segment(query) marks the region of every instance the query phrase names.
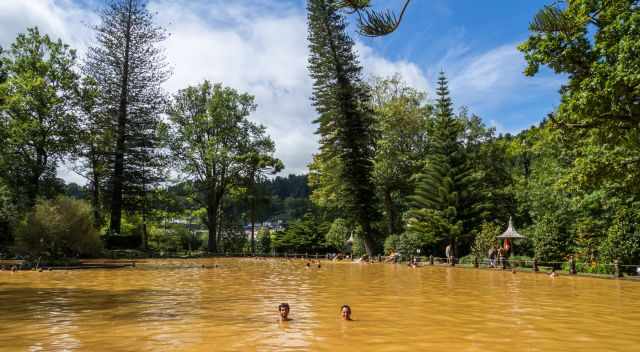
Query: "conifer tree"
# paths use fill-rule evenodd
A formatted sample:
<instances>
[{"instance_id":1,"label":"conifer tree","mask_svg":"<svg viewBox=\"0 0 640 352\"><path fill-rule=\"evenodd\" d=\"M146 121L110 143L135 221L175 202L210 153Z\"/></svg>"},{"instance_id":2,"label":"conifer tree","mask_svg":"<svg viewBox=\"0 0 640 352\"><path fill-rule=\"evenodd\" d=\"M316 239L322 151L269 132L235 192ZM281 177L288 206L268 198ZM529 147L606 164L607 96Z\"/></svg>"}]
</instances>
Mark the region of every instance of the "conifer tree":
<instances>
[{"instance_id":1,"label":"conifer tree","mask_svg":"<svg viewBox=\"0 0 640 352\"><path fill-rule=\"evenodd\" d=\"M361 69L354 48L354 42L346 33L347 24L340 10L340 1L332 0L309 0L308 5L309 35L310 50L309 67L314 83L312 100L320 116L316 121L319 125L318 131L320 135L321 153L325 154L325 159L337 158L340 163L340 178L344 186L343 196L346 211L353 220L362 227L365 246L368 254L372 255L374 251L374 239L372 221L378 218L372 174L372 128L373 120L369 105L369 92L361 78Z\"/></svg>"},{"instance_id":2,"label":"conifer tree","mask_svg":"<svg viewBox=\"0 0 640 352\"><path fill-rule=\"evenodd\" d=\"M113 136L111 176L109 190L111 194L111 215L110 232L120 233L121 214L126 205L134 208L144 207L144 194L149 186L159 178L159 167L158 162L162 160L157 154L159 143L158 127L160 122L159 115L165 107L165 96L160 85L169 77L164 55L158 44L167 37L165 31L153 23L153 15L148 11L145 0L111 0L101 14L102 23L95 27L97 44L89 49L85 70L99 85L109 115L113 117L111 132Z\"/></svg>"},{"instance_id":3,"label":"conifer tree","mask_svg":"<svg viewBox=\"0 0 640 352\"><path fill-rule=\"evenodd\" d=\"M476 189L479 179L467 157L462 138L464 127L463 122L454 115L452 102L449 94L448 85L445 75L441 71L438 83L437 93L438 97L435 108L435 116L430 134L431 138L429 154L423 172L415 176L416 185L415 194L411 197L412 207L408 212L407 232L422 236L424 244L451 244L454 248L461 236L470 234L472 226L483 206L480 192Z\"/></svg>"}]
</instances>

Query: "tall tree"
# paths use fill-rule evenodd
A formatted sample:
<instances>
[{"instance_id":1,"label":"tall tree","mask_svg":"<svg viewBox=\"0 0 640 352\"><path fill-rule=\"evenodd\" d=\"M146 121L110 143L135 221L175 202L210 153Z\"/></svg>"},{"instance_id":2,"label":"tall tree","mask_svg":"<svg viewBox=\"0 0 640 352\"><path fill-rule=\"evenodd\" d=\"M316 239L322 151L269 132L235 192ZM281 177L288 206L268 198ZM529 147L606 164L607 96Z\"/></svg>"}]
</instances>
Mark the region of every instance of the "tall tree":
<instances>
[{"instance_id":1,"label":"tall tree","mask_svg":"<svg viewBox=\"0 0 640 352\"><path fill-rule=\"evenodd\" d=\"M455 116L446 78L441 71L438 83L437 93L438 97L435 108L435 117L430 135L431 138L429 152L424 170L421 174L416 175L416 186L415 193L412 197L412 207L408 213L407 232L422 236L424 244L450 244L455 248L462 236L470 234L473 222L477 222L477 217L483 206L477 187L479 179L468 159L463 142L464 126L463 121Z\"/></svg>"},{"instance_id":2,"label":"tall tree","mask_svg":"<svg viewBox=\"0 0 640 352\"><path fill-rule=\"evenodd\" d=\"M280 168L281 162L272 156L276 147L266 134L263 126L252 123L247 118L250 113L255 110L254 97L248 94L241 94L233 89L217 84L213 85L206 81L202 84L181 90L176 94L169 110L170 118L170 127L169 136L172 153L182 172L193 181L203 196L203 202L207 210L207 224L209 231L208 249L214 253L217 249L217 243L220 236L220 219L223 203L231 188L242 185L243 178L250 174L254 177L263 170Z\"/></svg>"},{"instance_id":3,"label":"tall tree","mask_svg":"<svg viewBox=\"0 0 640 352\"><path fill-rule=\"evenodd\" d=\"M249 207L249 217L251 228L251 252L255 254L255 227L258 203L266 198L261 195L260 183L264 182L267 175L273 175L281 171L284 167L283 162L271 155L275 149L275 143L270 139L262 139L257 139L253 141L245 158L248 167L245 171L243 177L245 179L247 190L247 199Z\"/></svg>"},{"instance_id":4,"label":"tall tree","mask_svg":"<svg viewBox=\"0 0 640 352\"><path fill-rule=\"evenodd\" d=\"M556 112L550 115L553 125L562 129L566 136L572 138L572 149L579 151L576 161L577 171L594 186L600 183L618 183L620 190L637 194L640 189L639 155L640 147L640 90L640 77L637 73L640 66L640 1L634 0L593 1L578 0L574 1L562 1L541 10L534 18L530 25L531 35L519 48L524 54L528 64L525 70L525 75L532 76L537 74L541 66L547 66L557 73L567 74L568 78L561 91L561 102Z\"/></svg>"},{"instance_id":5,"label":"tall tree","mask_svg":"<svg viewBox=\"0 0 640 352\"><path fill-rule=\"evenodd\" d=\"M112 143L112 134L110 117L105 109L105 103L102 98L100 88L95 80L86 75L82 80L79 90L78 110L80 119L79 124L80 129L78 151L75 156L80 159L75 171L89 181L90 195L94 218L94 225L99 229L103 224L103 192L108 174L110 150Z\"/></svg>"},{"instance_id":6,"label":"tall tree","mask_svg":"<svg viewBox=\"0 0 640 352\"><path fill-rule=\"evenodd\" d=\"M6 74L4 82L0 84L0 95L2 102L0 106L0 124L5 134L3 141L3 154L12 167L5 168L5 179L11 182L15 194L25 194L27 205L34 205L37 197L43 195L45 181L55 179L57 163L73 149L76 142L76 115L74 106L78 75L74 70L76 59L75 51L59 40L54 42L48 35L41 35L37 28L29 28L26 33L19 34L9 50L1 55L2 67Z\"/></svg>"},{"instance_id":7,"label":"tall tree","mask_svg":"<svg viewBox=\"0 0 640 352\"><path fill-rule=\"evenodd\" d=\"M375 184L382 200L387 226L387 234L397 234L401 232L400 216L406 205L404 201L413 191L413 185L410 178L421 171L428 147L427 129L431 114L432 107L425 104L425 94L409 87L397 75L387 79L376 79L373 84L372 93L372 102L376 120L375 125L376 138L373 176Z\"/></svg>"},{"instance_id":8,"label":"tall tree","mask_svg":"<svg viewBox=\"0 0 640 352\"><path fill-rule=\"evenodd\" d=\"M354 48L354 42L346 32L347 23L340 11L341 2L334 0L308 0L308 8L310 57L309 68L314 81L312 102L320 116L316 121L319 125L320 140L322 151L330 158L337 158L341 164L340 177L344 184L345 190L344 194L346 209L351 217L362 227L363 239L367 253L371 255L375 252L374 230L372 223L378 218L372 174L373 168L373 118L369 103L369 92L361 77L361 69Z\"/></svg>"},{"instance_id":9,"label":"tall tree","mask_svg":"<svg viewBox=\"0 0 640 352\"><path fill-rule=\"evenodd\" d=\"M153 17L147 8L146 0L111 0L101 13L101 23L95 27L97 45L89 48L85 70L99 85L110 116L113 117L112 126L114 145L112 150L113 160L110 186L111 196L110 209L111 207L110 232L120 233L121 218L124 202L123 195L144 196L147 187L157 177L158 165L154 163L160 160L155 154L159 145L158 127L160 114L164 109L165 97L160 85L167 79L169 74L163 53L158 44L166 38L165 30L153 23ZM133 198L134 203L140 199Z\"/></svg>"}]
</instances>

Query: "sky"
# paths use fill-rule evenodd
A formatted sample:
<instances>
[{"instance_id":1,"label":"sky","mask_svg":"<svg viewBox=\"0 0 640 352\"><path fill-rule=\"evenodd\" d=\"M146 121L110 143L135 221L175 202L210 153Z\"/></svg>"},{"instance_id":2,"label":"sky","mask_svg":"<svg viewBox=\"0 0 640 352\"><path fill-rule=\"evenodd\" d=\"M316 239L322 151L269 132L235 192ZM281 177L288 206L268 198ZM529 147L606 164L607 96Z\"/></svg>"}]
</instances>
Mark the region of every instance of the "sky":
<instances>
[{"instance_id":1,"label":"sky","mask_svg":"<svg viewBox=\"0 0 640 352\"><path fill-rule=\"evenodd\" d=\"M473 0L412 0L400 28L391 35L379 38L365 38L352 31L366 80L376 76L390 76L397 73L410 85L426 92L428 98L433 99L435 82L439 72L443 69L449 79L452 98L456 107L466 107L500 133L516 133L539 122L560 103L558 91L564 78L544 70L536 77L524 77L525 59L516 46L528 38L528 24L535 13L551 1ZM206 79L255 95L258 108L249 118L264 125L276 144L276 155L286 164L283 174L304 173L318 146L313 123L316 113L310 102L312 83L307 70L307 34L305 0L150 0L148 6L156 15L156 21L171 34L163 44L173 74L163 87L172 95L179 89L200 83ZM103 5L102 0L0 0L0 45L7 48L18 34L33 26L77 49L80 61L95 36L90 27L99 22L98 12ZM372 0L376 8L400 9L402 0ZM58 174L69 182L85 182L66 167L61 167Z\"/></svg>"}]
</instances>

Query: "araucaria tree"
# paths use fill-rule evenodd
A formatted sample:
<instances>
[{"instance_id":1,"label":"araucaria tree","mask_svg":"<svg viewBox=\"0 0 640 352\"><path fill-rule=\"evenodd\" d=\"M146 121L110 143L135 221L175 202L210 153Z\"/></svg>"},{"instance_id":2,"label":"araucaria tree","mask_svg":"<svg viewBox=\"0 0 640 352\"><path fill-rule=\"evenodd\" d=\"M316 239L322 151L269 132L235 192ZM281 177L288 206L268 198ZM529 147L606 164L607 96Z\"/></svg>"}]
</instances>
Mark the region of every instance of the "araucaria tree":
<instances>
[{"instance_id":1,"label":"araucaria tree","mask_svg":"<svg viewBox=\"0 0 640 352\"><path fill-rule=\"evenodd\" d=\"M153 17L146 7L146 0L111 0L101 14L101 24L95 27L97 44L89 49L85 70L87 75L92 77L100 88L105 110L112 118L110 131L114 142L111 147L112 165L110 176L111 208L110 231L114 233L120 233L122 209L127 205L138 207L136 203L144 194L146 189L158 176L159 167L157 154L159 143L158 125L160 121L159 116L165 107L165 96L160 86L169 76L163 52L158 45L166 36L165 31L153 23Z\"/></svg>"},{"instance_id":2,"label":"araucaria tree","mask_svg":"<svg viewBox=\"0 0 640 352\"><path fill-rule=\"evenodd\" d=\"M175 96L169 110L170 119L169 136L172 153L183 174L193 181L207 210L206 224L209 230L208 249L214 253L217 249L223 201L232 187L243 185L248 176L255 177L268 169L277 170L282 168L281 162L274 157L275 145L265 132L265 127L253 123L247 119L248 115L255 110L254 97L246 93L242 94L233 89L217 84L213 85L206 81L203 84L181 90Z\"/></svg>"},{"instance_id":3,"label":"araucaria tree","mask_svg":"<svg viewBox=\"0 0 640 352\"><path fill-rule=\"evenodd\" d=\"M369 103L369 94L368 89L361 79L361 69L354 48L354 42L346 32L347 23L340 11L341 1L333 0L308 0L309 32L308 36L310 48L309 69L314 82L312 99L319 116L316 121L319 125L318 131L320 135L321 153L325 155L324 159L338 159L340 167L340 178L344 185L344 191L341 195L348 215L362 228L363 240L368 255L374 254L374 230L372 224L379 216L376 206L374 185L372 180L373 162L373 136L372 132L373 118Z\"/></svg>"},{"instance_id":4,"label":"araucaria tree","mask_svg":"<svg viewBox=\"0 0 640 352\"><path fill-rule=\"evenodd\" d=\"M435 107L435 116L430 133L429 153L423 172L415 176L416 184L415 194L411 198L413 204L407 215L407 232L421 238L421 242L425 245L437 245L450 244L455 247L461 236L468 235L471 229L470 223L481 213L483 205L478 188L479 176L474 170L468 159L462 139L464 130L463 120L456 117L453 112L453 105L449 95L448 84L443 72L441 73L438 82L437 94L438 98Z\"/></svg>"},{"instance_id":5,"label":"araucaria tree","mask_svg":"<svg viewBox=\"0 0 640 352\"><path fill-rule=\"evenodd\" d=\"M0 175L9 182L14 194L23 196L23 205L34 205L37 197L45 195L47 183L55 179L58 162L72 151L75 144L76 128L76 116L73 104L77 85L78 76L74 69L76 56L74 51L60 41L54 41L47 35L41 35L37 28L29 28L26 34L20 34L8 50L0 56L1 65L6 74L0 86L0 135L2 138L2 157L10 167L4 168L5 175Z\"/></svg>"}]
</instances>

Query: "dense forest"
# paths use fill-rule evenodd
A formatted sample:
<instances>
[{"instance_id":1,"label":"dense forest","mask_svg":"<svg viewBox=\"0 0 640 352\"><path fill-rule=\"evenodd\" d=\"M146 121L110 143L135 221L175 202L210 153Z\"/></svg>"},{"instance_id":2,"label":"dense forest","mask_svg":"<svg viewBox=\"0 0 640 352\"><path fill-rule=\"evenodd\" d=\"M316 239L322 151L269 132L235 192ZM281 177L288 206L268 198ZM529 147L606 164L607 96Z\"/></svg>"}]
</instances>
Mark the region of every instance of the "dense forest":
<instances>
[{"instance_id":1,"label":"dense forest","mask_svg":"<svg viewBox=\"0 0 640 352\"><path fill-rule=\"evenodd\" d=\"M10 46L0 51L0 253L33 256L96 256L118 247L147 251L205 250L211 252L331 252L347 250L346 241L353 236L354 254L419 253L442 256L446 245L451 245L456 256L485 256L511 218L526 239L517 244L519 253L546 261L562 260L573 254L584 263L609 262L640 263L640 4L633 0L560 2L543 8L530 22L530 37L518 47L528 63L524 75L535 76L543 67L566 77L557 109L539 117L540 123L516 134L498 134L468 107L456 107L456 97L449 90L446 72L439 72L435 92L423 92L407 85L400 76L365 78L352 37L359 35L384 37L401 25L402 15L372 10L368 1L308 0L309 72L313 81L313 104L320 146L309 165L309 175L277 176L286 166L275 156L276 145L263 126L251 121L250 114L258 108L252 95L206 80L170 95L161 88L170 73L159 45L167 36L141 0L113 0L103 10L88 57L78 59L73 48L30 27ZM66 184L55 173L64 162L86 179L86 185ZM356 21L357 33L350 33L350 21Z\"/></svg>"}]
</instances>

